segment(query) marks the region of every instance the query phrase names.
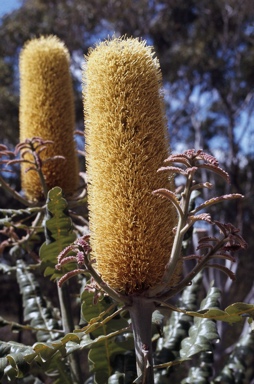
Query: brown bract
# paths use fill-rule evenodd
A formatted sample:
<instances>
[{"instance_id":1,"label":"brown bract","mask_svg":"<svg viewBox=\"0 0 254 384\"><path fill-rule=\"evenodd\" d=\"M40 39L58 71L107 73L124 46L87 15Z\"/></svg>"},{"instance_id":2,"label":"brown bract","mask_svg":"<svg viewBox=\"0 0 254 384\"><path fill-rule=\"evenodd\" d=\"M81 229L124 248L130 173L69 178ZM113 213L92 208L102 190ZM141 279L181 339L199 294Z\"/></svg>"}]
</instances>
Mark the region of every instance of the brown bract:
<instances>
[{"instance_id":1,"label":"brown bract","mask_svg":"<svg viewBox=\"0 0 254 384\"><path fill-rule=\"evenodd\" d=\"M84 70L84 103L87 170L89 182L88 189L88 198L90 219L92 258L96 258L96 268L106 283L116 290L126 293L140 293L157 284L163 275L173 243L173 228L176 224L176 213L174 207L151 193L157 187L172 188L172 182L165 173L157 171L169 154L164 111L161 93L161 74L158 62L155 58L151 48L137 39L115 39L101 43L88 54Z\"/></svg>"},{"instance_id":2,"label":"brown bract","mask_svg":"<svg viewBox=\"0 0 254 384\"><path fill-rule=\"evenodd\" d=\"M73 137L74 123L74 104L72 84L69 69L69 55L68 51L62 42L55 35L32 40L27 43L21 53L20 58L20 141L23 142L34 137L40 137L44 140L52 140L53 144L49 146L41 155L42 159L49 158L55 156L64 156L67 161L59 160L54 160L46 162L42 168L48 189L59 185L67 195L75 193L78 183L78 170L77 159ZM26 173L27 163L22 163L22 185L27 197L31 200L39 200L43 197L42 190L38 175L35 171L31 170ZM27 158L31 160L31 155L27 154Z\"/></svg>"}]
</instances>

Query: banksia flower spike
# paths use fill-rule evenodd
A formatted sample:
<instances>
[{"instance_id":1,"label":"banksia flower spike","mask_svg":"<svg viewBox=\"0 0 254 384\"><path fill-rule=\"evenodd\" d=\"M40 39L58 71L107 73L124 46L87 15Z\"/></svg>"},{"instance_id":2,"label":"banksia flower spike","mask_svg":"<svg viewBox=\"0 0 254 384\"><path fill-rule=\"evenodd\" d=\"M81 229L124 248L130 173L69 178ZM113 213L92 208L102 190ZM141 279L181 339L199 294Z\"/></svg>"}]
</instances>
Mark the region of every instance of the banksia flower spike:
<instances>
[{"instance_id":1,"label":"banksia flower spike","mask_svg":"<svg viewBox=\"0 0 254 384\"><path fill-rule=\"evenodd\" d=\"M27 43L21 53L20 58L20 141L23 142L34 137L39 137L45 140L52 141L40 155L42 162L42 171L48 189L57 186L61 187L66 195L70 195L74 193L78 184L78 168L73 137L74 129L74 103L72 85L69 69L69 55L68 51L62 42L55 36L49 36L31 40ZM21 163L21 171L22 187L26 195L29 200L39 200L44 197L38 173L34 170L27 171L27 163ZM27 153L22 157L31 161L31 154ZM62 159L56 157L65 157L65 161ZM49 161L42 161L51 158L53 158Z\"/></svg>"},{"instance_id":2,"label":"banksia flower spike","mask_svg":"<svg viewBox=\"0 0 254 384\"><path fill-rule=\"evenodd\" d=\"M92 258L96 259L96 268L106 283L119 292L127 294L140 294L161 281L171 250L173 241L173 229L176 224L176 215L174 206L152 195L152 191L160 185L168 188L172 188L172 181L162 172L158 173L157 170L168 155L168 144L163 104L160 92L161 76L158 62L154 57L152 49L137 39L116 39L102 43L89 53L86 62L84 74L84 99L85 131L88 184L88 199L90 219Z\"/></svg>"}]
</instances>

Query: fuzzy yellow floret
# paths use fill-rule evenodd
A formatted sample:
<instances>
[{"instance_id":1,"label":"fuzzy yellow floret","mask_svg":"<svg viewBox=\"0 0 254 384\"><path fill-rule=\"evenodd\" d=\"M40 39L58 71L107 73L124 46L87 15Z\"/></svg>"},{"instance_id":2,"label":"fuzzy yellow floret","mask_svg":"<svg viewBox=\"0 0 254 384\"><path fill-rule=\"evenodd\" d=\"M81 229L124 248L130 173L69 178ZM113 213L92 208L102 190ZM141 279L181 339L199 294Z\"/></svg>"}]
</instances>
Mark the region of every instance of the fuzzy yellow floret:
<instances>
[{"instance_id":1,"label":"fuzzy yellow floret","mask_svg":"<svg viewBox=\"0 0 254 384\"><path fill-rule=\"evenodd\" d=\"M54 144L48 146L46 151L42 155L43 159L57 155L64 156L67 161L59 160L55 160L45 163L42 168L47 185L49 189L55 186L60 186L67 195L74 193L78 184L78 170L77 157L75 151L75 144L73 139L74 127L74 103L72 83L69 68L70 60L68 51L64 44L55 36L49 36L31 40L27 43L23 49L20 56L20 141L22 142L33 137L40 137L45 140L53 140ZM39 200L43 197L42 190L38 175L35 171L24 172L28 166L25 162L22 166L21 178L22 180L22 187L27 197L31 200Z\"/></svg>"},{"instance_id":2,"label":"fuzzy yellow floret","mask_svg":"<svg viewBox=\"0 0 254 384\"><path fill-rule=\"evenodd\" d=\"M88 181L88 200L90 215L92 258L96 258L96 268L106 283L118 291L129 293L141 292L156 285L161 279L172 248L173 236L172 230L176 223L176 216L174 208L169 202L152 195L152 191L158 188L169 188L173 186L165 172L156 173L168 154L168 144L164 111L161 94L161 74L158 62L154 57L152 49L137 39L116 39L102 43L89 53L84 70L84 103L86 148Z\"/></svg>"}]
</instances>

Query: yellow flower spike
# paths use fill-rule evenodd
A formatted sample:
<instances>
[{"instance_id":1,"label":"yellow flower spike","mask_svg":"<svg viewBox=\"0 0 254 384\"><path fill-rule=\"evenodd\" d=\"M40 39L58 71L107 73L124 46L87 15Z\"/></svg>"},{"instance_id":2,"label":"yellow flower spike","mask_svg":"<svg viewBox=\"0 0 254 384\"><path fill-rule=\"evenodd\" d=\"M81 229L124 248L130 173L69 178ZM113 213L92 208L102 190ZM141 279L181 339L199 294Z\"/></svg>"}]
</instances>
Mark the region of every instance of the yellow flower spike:
<instances>
[{"instance_id":1,"label":"yellow flower spike","mask_svg":"<svg viewBox=\"0 0 254 384\"><path fill-rule=\"evenodd\" d=\"M88 184L88 199L90 219L92 258L96 258L96 268L106 283L116 290L127 294L140 293L158 284L163 276L173 243L173 228L176 224L176 213L174 207L166 201L152 195L152 191L158 188L170 188L173 184L163 172L156 172L168 155L168 144L164 111L161 93L161 74L158 62L154 57L152 49L137 39L125 39L117 38L102 43L89 53L85 64L83 93L84 99L85 131Z\"/></svg>"},{"instance_id":2,"label":"yellow flower spike","mask_svg":"<svg viewBox=\"0 0 254 384\"><path fill-rule=\"evenodd\" d=\"M70 195L74 193L78 185L78 165L73 136L74 130L74 101L72 83L69 68L70 60L68 51L64 44L55 36L48 36L29 41L24 47L20 56L20 140L21 142L34 137L40 137L44 140L51 140L55 143L47 146L47 149L41 153L42 160L54 156L64 156L67 161L59 160L54 160L46 162L42 167L42 170L48 189L57 186L61 187L66 195ZM40 181L37 172L32 170L25 172L28 167L27 163L22 163L21 168L21 173L22 187L29 200L39 200L43 198L43 193ZM28 154L24 157L31 160L31 155Z\"/></svg>"}]
</instances>

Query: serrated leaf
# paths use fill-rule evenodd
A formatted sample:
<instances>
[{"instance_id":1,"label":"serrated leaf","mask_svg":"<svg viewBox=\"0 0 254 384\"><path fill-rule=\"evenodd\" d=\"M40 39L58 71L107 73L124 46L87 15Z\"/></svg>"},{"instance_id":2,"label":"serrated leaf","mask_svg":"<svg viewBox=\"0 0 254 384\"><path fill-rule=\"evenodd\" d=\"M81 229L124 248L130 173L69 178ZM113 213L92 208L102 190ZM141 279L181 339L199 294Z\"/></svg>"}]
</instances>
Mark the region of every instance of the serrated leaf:
<instances>
[{"instance_id":1,"label":"serrated leaf","mask_svg":"<svg viewBox=\"0 0 254 384\"><path fill-rule=\"evenodd\" d=\"M7 377L9 382L14 383L16 380L16 370L10 365L6 366L6 367L4 371L4 373Z\"/></svg>"},{"instance_id":2,"label":"serrated leaf","mask_svg":"<svg viewBox=\"0 0 254 384\"><path fill-rule=\"evenodd\" d=\"M84 332L80 332L67 334L61 339L54 342L42 343L38 342L33 345L28 347L22 344L14 342L0 343L0 377L5 374L10 381L14 382L16 377L21 377L32 369L50 372L58 372L59 378L55 382L71 384L71 380L66 371L66 365L62 358L77 350L81 350L85 348L91 348L92 352L93 363L100 368L96 379L95 383L102 383L105 377L103 374L105 372L104 368L109 362L100 360L105 357L105 344L107 344L107 348L108 358L110 359L122 352L126 352L133 343L130 344L129 338L122 335L120 340L116 337L112 338L112 334L101 335L93 340L88 336ZM112 328L107 325L107 330Z\"/></svg>"},{"instance_id":3,"label":"serrated leaf","mask_svg":"<svg viewBox=\"0 0 254 384\"><path fill-rule=\"evenodd\" d=\"M12 342L0 342L0 376L6 375L9 381L14 382L17 377L20 378L27 374L30 371L34 371L38 373L38 371L45 372L54 372L57 381L59 378L59 383L71 384L72 382L70 375L69 375L66 363L62 357L66 357L67 353L66 346L69 342L68 340L74 340L79 341L82 336L73 334L65 335L62 341L51 343L36 343L32 346L26 346L20 343Z\"/></svg>"},{"instance_id":4,"label":"serrated leaf","mask_svg":"<svg viewBox=\"0 0 254 384\"><path fill-rule=\"evenodd\" d=\"M69 354L70 354L78 350L80 350L80 344L76 342L70 341L68 342L67 342L65 346L66 350L66 353Z\"/></svg>"},{"instance_id":5,"label":"serrated leaf","mask_svg":"<svg viewBox=\"0 0 254 384\"><path fill-rule=\"evenodd\" d=\"M63 276L68 271L73 269L73 265L69 264L60 271L55 270L55 266L57 263L57 257L63 249L75 241L76 235L73 230L72 222L67 209L68 205L62 194L62 189L59 187L55 187L48 192L48 196L46 204L45 236L46 240L42 245L39 252L45 276L51 276L52 280Z\"/></svg>"},{"instance_id":6,"label":"serrated leaf","mask_svg":"<svg viewBox=\"0 0 254 384\"><path fill-rule=\"evenodd\" d=\"M34 351L38 354L43 362L44 362L50 359L58 350L44 343L35 343L33 347Z\"/></svg>"},{"instance_id":7,"label":"serrated leaf","mask_svg":"<svg viewBox=\"0 0 254 384\"><path fill-rule=\"evenodd\" d=\"M104 384L113 373L111 363L114 356L125 352L129 346L129 340L126 344L123 339L119 342L117 338L112 336L114 333L128 326L128 322L124 319L120 317L111 319L109 322L103 322L103 316L106 320L107 315L111 314L115 311L112 306L112 302L109 298L105 297L95 305L93 304L94 295L88 291L84 291L82 295L82 314L83 320L90 322L94 319L100 319L100 321L95 322L96 327L92 333L92 338L96 338L90 345L90 350L88 356L90 363L90 369L95 375L95 383L100 384ZM107 313L107 309L111 309L109 313ZM96 325L101 324L99 328Z\"/></svg>"},{"instance_id":8,"label":"serrated leaf","mask_svg":"<svg viewBox=\"0 0 254 384\"><path fill-rule=\"evenodd\" d=\"M15 353L7 355L7 359L9 363L15 371L16 373L16 378L21 378L26 374L29 372L29 365L24 358L24 357L22 353Z\"/></svg>"},{"instance_id":9,"label":"serrated leaf","mask_svg":"<svg viewBox=\"0 0 254 384\"><path fill-rule=\"evenodd\" d=\"M225 365L220 372L213 382L215 384L225 383L232 384L249 383L253 377L254 371L253 367L254 355L254 332L250 332L242 336L238 341L230 355L228 356L228 360Z\"/></svg>"},{"instance_id":10,"label":"serrated leaf","mask_svg":"<svg viewBox=\"0 0 254 384\"><path fill-rule=\"evenodd\" d=\"M125 374L123 373L117 372L110 376L110 377L108 381L108 384L124 384L125 382Z\"/></svg>"},{"instance_id":11,"label":"serrated leaf","mask_svg":"<svg viewBox=\"0 0 254 384\"><path fill-rule=\"evenodd\" d=\"M0 377L7 376L9 381L14 382L16 378L20 378L27 374L30 369L30 364L28 363L33 362L33 358L30 362L28 356L29 358L32 354L34 358L34 352L31 346L26 346L20 343L11 341L7 342L0 342Z\"/></svg>"},{"instance_id":12,"label":"serrated leaf","mask_svg":"<svg viewBox=\"0 0 254 384\"><path fill-rule=\"evenodd\" d=\"M157 330L161 336L162 334L163 336L163 329L164 315L160 312L161 311L155 310L152 315L152 324L154 324L156 326Z\"/></svg>"},{"instance_id":13,"label":"serrated leaf","mask_svg":"<svg viewBox=\"0 0 254 384\"><path fill-rule=\"evenodd\" d=\"M8 264L0 263L0 271L4 273L12 273L10 272L15 271L15 267L7 265Z\"/></svg>"},{"instance_id":14,"label":"serrated leaf","mask_svg":"<svg viewBox=\"0 0 254 384\"><path fill-rule=\"evenodd\" d=\"M4 375L4 371L5 369L8 365L8 360L5 356L4 358L0 358L0 378L1 380Z\"/></svg>"},{"instance_id":15,"label":"serrated leaf","mask_svg":"<svg viewBox=\"0 0 254 384\"><path fill-rule=\"evenodd\" d=\"M240 302L229 305L224 311L217 308L210 308L201 310L197 312L189 311L186 312L188 315L197 317L210 319L224 321L224 322L233 323L237 322L242 321L244 317L248 316L253 319L254 319L254 305Z\"/></svg>"},{"instance_id":16,"label":"serrated leaf","mask_svg":"<svg viewBox=\"0 0 254 384\"><path fill-rule=\"evenodd\" d=\"M57 320L55 317L54 309L50 302L42 296L39 284L36 280L34 275L28 271L26 265L22 260L18 260L17 263L16 274L17 272L17 279L22 297L23 308L24 312L23 311L24 320L30 323L31 327L36 328L36 336L38 341L45 341L54 340L60 337L61 333L56 331L60 328Z\"/></svg>"},{"instance_id":17,"label":"serrated leaf","mask_svg":"<svg viewBox=\"0 0 254 384\"><path fill-rule=\"evenodd\" d=\"M187 358L192 356L200 352L206 351L210 351L212 348L212 342L219 339L219 335L217 329L216 324L213 320L205 318L201 318L195 317L194 322L189 331L189 336L182 341L181 346L180 354L181 358ZM211 287L206 297L201 304L201 309L207 306L213 306L214 308L218 308L218 300L220 293L217 288Z\"/></svg>"},{"instance_id":18,"label":"serrated leaf","mask_svg":"<svg viewBox=\"0 0 254 384\"><path fill-rule=\"evenodd\" d=\"M80 337L79 339L78 334L73 333L69 333L65 335L61 340L62 343L65 344L71 341L72 342L74 342L79 343L80 341Z\"/></svg>"},{"instance_id":19,"label":"serrated leaf","mask_svg":"<svg viewBox=\"0 0 254 384\"><path fill-rule=\"evenodd\" d=\"M196 366L191 366L189 370L188 375L185 379L181 381L181 384L207 384L211 382L212 369L213 357L213 353L208 351L209 352L201 352L199 356L196 363Z\"/></svg>"},{"instance_id":20,"label":"serrated leaf","mask_svg":"<svg viewBox=\"0 0 254 384\"><path fill-rule=\"evenodd\" d=\"M173 311L166 326L164 328L164 337L159 339L157 345L157 349L155 359L155 364L158 365L171 363L173 361L180 358L179 353L181 341L188 336L189 329L193 322L193 318L189 316L184 313ZM198 304L198 297L200 290L202 282L202 275L200 272L193 280L191 285L185 288L179 301L178 306L183 309L196 309ZM158 371L158 376L160 373L160 380L163 375L163 371Z\"/></svg>"}]
</instances>

